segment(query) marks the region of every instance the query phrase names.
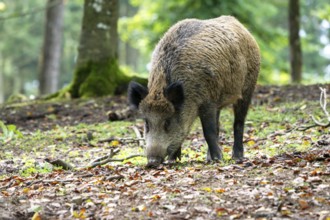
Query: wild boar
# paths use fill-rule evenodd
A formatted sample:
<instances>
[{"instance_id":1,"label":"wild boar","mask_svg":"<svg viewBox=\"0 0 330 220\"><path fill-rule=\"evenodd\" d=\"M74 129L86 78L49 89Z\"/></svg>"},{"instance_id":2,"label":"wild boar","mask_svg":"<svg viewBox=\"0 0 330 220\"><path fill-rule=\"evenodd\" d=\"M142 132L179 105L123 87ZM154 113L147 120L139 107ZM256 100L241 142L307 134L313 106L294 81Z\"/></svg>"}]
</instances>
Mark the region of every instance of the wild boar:
<instances>
[{"instance_id":1,"label":"wild boar","mask_svg":"<svg viewBox=\"0 0 330 220\"><path fill-rule=\"evenodd\" d=\"M254 38L244 26L232 16L222 16L217 18L207 20L187 19L179 22L170 28L159 42L154 51L152 56L150 73L147 88L135 82L130 83L128 89L128 101L132 107L140 110L145 121L145 129L146 151L148 162L147 166L154 167L163 162L167 156L170 163L181 158L181 146L191 127L196 118L200 118L204 136L208 145L207 160L212 161L222 160L222 152L218 145L219 125L219 117L221 109L228 105L233 104L234 114L234 141L232 157L236 159L243 159L243 133L245 120L260 68L260 53L259 48Z\"/></svg>"}]
</instances>

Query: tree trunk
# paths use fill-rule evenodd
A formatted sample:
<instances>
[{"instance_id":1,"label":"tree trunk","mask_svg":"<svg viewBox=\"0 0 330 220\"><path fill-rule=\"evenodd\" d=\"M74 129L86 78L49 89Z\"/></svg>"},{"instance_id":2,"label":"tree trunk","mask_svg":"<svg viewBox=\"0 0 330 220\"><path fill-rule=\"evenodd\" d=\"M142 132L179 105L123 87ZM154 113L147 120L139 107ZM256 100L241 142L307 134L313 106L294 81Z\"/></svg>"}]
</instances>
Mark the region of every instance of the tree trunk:
<instances>
[{"instance_id":1,"label":"tree trunk","mask_svg":"<svg viewBox=\"0 0 330 220\"><path fill-rule=\"evenodd\" d=\"M299 29L300 23L299 1L300 0L290 0L289 3L289 33L290 53L290 57L291 77L291 81L294 83L300 83L302 78L302 55L300 39L299 33L300 27Z\"/></svg>"},{"instance_id":2,"label":"tree trunk","mask_svg":"<svg viewBox=\"0 0 330 220\"><path fill-rule=\"evenodd\" d=\"M120 40L119 41L119 48L120 46L119 55L120 55L119 60L121 64L129 66L133 71L138 72L138 61L140 57L139 51L131 46L128 42L124 42ZM121 0L120 3L120 17L130 17L134 16L137 12L138 8L134 7L131 5L129 0Z\"/></svg>"},{"instance_id":3,"label":"tree trunk","mask_svg":"<svg viewBox=\"0 0 330 220\"><path fill-rule=\"evenodd\" d=\"M118 9L118 0L109 0L105 1L95 0L85 0L81 34L80 39L80 43L78 51L78 58L73 81L69 89L69 92L73 98L82 97L92 97L113 94L120 84L129 80L120 72L118 64L118 35L117 31Z\"/></svg>"},{"instance_id":4,"label":"tree trunk","mask_svg":"<svg viewBox=\"0 0 330 220\"><path fill-rule=\"evenodd\" d=\"M47 6L45 28L43 50L40 63L40 69L39 90L40 94L44 94L51 93L57 91L58 87L61 53L62 33L64 7L63 0L48 0Z\"/></svg>"}]
</instances>

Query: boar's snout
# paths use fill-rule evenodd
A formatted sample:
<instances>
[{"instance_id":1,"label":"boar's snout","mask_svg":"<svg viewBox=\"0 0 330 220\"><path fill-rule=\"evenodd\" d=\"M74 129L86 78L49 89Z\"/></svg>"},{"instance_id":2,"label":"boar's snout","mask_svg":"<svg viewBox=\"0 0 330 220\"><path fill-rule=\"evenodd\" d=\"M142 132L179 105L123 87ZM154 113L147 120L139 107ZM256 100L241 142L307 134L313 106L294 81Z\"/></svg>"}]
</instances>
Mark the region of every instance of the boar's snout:
<instances>
[{"instance_id":1,"label":"boar's snout","mask_svg":"<svg viewBox=\"0 0 330 220\"><path fill-rule=\"evenodd\" d=\"M151 157L149 158L148 159L147 168L155 168L159 166L157 165L159 165L165 160L161 157Z\"/></svg>"}]
</instances>

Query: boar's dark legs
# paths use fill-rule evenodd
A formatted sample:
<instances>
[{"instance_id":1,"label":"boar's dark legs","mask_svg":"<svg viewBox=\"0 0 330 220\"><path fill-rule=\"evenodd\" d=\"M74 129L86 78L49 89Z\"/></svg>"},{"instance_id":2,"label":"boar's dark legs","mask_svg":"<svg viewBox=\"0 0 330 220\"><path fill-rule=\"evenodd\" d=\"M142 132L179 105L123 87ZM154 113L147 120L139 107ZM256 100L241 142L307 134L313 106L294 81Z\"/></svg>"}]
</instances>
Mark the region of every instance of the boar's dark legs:
<instances>
[{"instance_id":1,"label":"boar's dark legs","mask_svg":"<svg viewBox=\"0 0 330 220\"><path fill-rule=\"evenodd\" d=\"M219 137L220 125L220 120L219 122L220 114L220 109L218 109L216 115L217 113L217 120L216 118L217 126L217 137ZM207 155L207 161L211 161L212 159L211 155L210 154L210 148L208 148Z\"/></svg>"},{"instance_id":2,"label":"boar's dark legs","mask_svg":"<svg viewBox=\"0 0 330 220\"><path fill-rule=\"evenodd\" d=\"M220 149L218 146L219 121L219 110L211 104L208 104L201 107L200 107L199 111L199 115L202 125L204 136L206 141L208 145L208 150L207 159L208 161L217 160L221 160L222 158L222 154Z\"/></svg>"},{"instance_id":3,"label":"boar's dark legs","mask_svg":"<svg viewBox=\"0 0 330 220\"><path fill-rule=\"evenodd\" d=\"M245 95L243 99L238 100L236 104L234 104L234 117L235 115L234 124L234 142L232 158L238 160L243 159L244 153L243 144L243 140L244 126L245 120L248 110L252 95L253 91L253 90L250 92L248 92L243 95Z\"/></svg>"}]
</instances>

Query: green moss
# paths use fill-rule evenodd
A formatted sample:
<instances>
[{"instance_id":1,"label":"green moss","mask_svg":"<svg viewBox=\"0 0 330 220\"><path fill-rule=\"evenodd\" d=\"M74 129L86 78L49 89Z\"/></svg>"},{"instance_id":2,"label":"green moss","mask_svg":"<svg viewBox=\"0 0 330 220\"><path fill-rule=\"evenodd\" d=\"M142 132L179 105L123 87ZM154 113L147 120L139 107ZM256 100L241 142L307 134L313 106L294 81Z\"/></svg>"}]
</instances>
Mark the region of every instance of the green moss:
<instances>
[{"instance_id":1,"label":"green moss","mask_svg":"<svg viewBox=\"0 0 330 220\"><path fill-rule=\"evenodd\" d=\"M116 59L108 59L110 60L96 62L94 61L90 61L77 67L74 74L74 78L72 83L68 89L63 89L63 92L59 93L64 97L63 93L69 92L72 98L85 97L96 97L108 95L111 95L115 93L125 93L128 83L132 80L136 80L146 85L147 79L134 76L129 76L120 69Z\"/></svg>"},{"instance_id":2,"label":"green moss","mask_svg":"<svg viewBox=\"0 0 330 220\"><path fill-rule=\"evenodd\" d=\"M118 66L116 60L110 60L100 61L98 62L90 61L77 67L74 76L73 82L70 87L69 92L73 98L80 97L91 97L109 95L114 93L115 89L119 82L121 73Z\"/></svg>"},{"instance_id":3,"label":"green moss","mask_svg":"<svg viewBox=\"0 0 330 220\"><path fill-rule=\"evenodd\" d=\"M147 85L147 78L138 76L136 74L128 73L129 71L120 68L116 59L109 59L96 62L94 61L89 61L85 63L78 65L74 73L74 77L72 83L68 86L64 88L53 94L46 96L45 99L52 99L75 98L82 98L97 97L116 94L123 94L127 91L127 87L130 81L133 80L138 82L144 85Z\"/></svg>"}]
</instances>

